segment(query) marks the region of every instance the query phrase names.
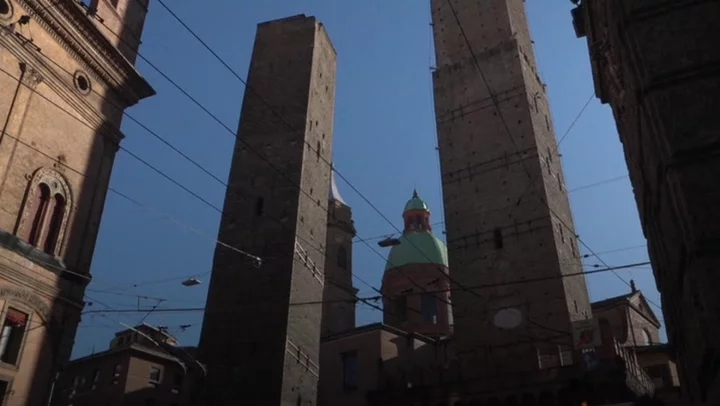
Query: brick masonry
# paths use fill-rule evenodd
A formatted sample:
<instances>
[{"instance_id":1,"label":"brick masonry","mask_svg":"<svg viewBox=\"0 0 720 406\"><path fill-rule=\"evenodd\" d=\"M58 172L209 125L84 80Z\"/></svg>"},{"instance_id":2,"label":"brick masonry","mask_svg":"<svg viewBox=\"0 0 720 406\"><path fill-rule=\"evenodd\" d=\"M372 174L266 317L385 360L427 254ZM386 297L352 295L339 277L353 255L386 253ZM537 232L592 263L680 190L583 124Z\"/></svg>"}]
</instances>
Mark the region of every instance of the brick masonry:
<instances>
[{"instance_id":1,"label":"brick masonry","mask_svg":"<svg viewBox=\"0 0 720 406\"><path fill-rule=\"evenodd\" d=\"M329 204L328 217L325 268L325 282L323 294L322 317L322 337L327 336L351 329L355 327L355 307L354 299L358 291L352 284L352 264L353 240L355 233L350 207L336 200L330 200ZM340 254L344 249L344 255Z\"/></svg>"},{"instance_id":2,"label":"brick masonry","mask_svg":"<svg viewBox=\"0 0 720 406\"><path fill-rule=\"evenodd\" d=\"M477 290L475 295L457 287L452 296L458 356L495 373L509 372L516 369L536 369L538 352L549 352L557 344L570 345L569 333L571 321L592 316L584 277L559 278L565 274L581 271L576 238L545 87L539 78L522 0L457 1L453 4L487 84L481 76L447 0L432 0L432 10L437 66L433 76L451 278L467 287L483 284L496 284L544 276L559 277L548 281ZM506 330L494 327L493 320L497 311L510 306L523 312L522 324L518 328Z\"/></svg>"},{"instance_id":3,"label":"brick masonry","mask_svg":"<svg viewBox=\"0 0 720 406\"><path fill-rule=\"evenodd\" d=\"M119 131L123 109L154 93L150 86L97 28L82 9L73 4L63 2L54 7L32 0L2 0L6 14L0 14L0 147L0 228L2 234L0 252L0 301L3 313L10 307L29 313L29 323L17 366L0 362L0 379L10 382L5 405L29 405L46 404L53 375L69 358L83 305L83 291L89 279L90 266L118 142L122 137ZM30 193L41 178L65 191L68 207L61 226L57 247L48 254L22 241L30 226L28 204ZM129 7L127 17L143 22L146 10ZM82 92L76 85L78 74L85 77L91 89ZM22 15L33 16L27 25L10 27ZM30 34L36 47L25 43ZM119 0L119 6L127 8L127 0ZM104 10L99 16L110 18Z\"/></svg>"},{"instance_id":4,"label":"brick masonry","mask_svg":"<svg viewBox=\"0 0 720 406\"><path fill-rule=\"evenodd\" d=\"M596 94L603 102L611 105L625 156L657 284L662 296L662 302L669 342L677 352L682 385L686 403L713 405L720 403L720 348L717 338L720 333L720 325L717 321L720 305L716 287L720 282L717 271L720 242L720 189L716 186L720 170L720 117L716 111L720 101L720 51L715 40L720 34L717 18L720 14L720 6L717 2L703 1L654 2L643 0L586 0L573 11L574 23L578 36L586 36L592 65Z\"/></svg>"},{"instance_id":5,"label":"brick masonry","mask_svg":"<svg viewBox=\"0 0 720 406\"><path fill-rule=\"evenodd\" d=\"M324 267L332 142L336 55L323 25L314 18L301 15L258 24L238 132L239 139L235 147L219 235L219 240L262 257L262 266L258 268L245 256L220 246L216 250L200 344L201 357L208 364L207 401L218 405L251 402L257 405L299 404L312 405L316 404L321 324L321 311L317 305L291 305L295 303L321 301L323 294ZM285 121L280 120L264 103L269 104ZM262 99L248 89L255 89Z\"/></svg>"}]
</instances>

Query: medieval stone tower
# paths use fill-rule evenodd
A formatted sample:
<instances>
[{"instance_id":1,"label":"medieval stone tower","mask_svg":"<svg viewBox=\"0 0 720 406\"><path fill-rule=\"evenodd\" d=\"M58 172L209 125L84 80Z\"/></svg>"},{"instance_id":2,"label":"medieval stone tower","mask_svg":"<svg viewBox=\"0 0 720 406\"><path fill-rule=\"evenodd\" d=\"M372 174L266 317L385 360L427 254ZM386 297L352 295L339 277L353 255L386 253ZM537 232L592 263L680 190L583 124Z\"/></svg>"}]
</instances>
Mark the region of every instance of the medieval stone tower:
<instances>
[{"instance_id":1,"label":"medieval stone tower","mask_svg":"<svg viewBox=\"0 0 720 406\"><path fill-rule=\"evenodd\" d=\"M433 77L450 268L453 279L467 288L491 284L492 288L464 290L454 284L452 297L458 355L491 373L542 368L568 361L571 321L591 317L588 293L583 276L566 277L562 275L581 271L578 249L545 87L538 75L523 0L486 0L481 2L466 0L431 0L437 65ZM540 277L550 278L542 282L505 284Z\"/></svg>"},{"instance_id":2,"label":"medieval stone tower","mask_svg":"<svg viewBox=\"0 0 720 406\"><path fill-rule=\"evenodd\" d=\"M205 404L315 405L318 379L318 358L321 329L321 308L317 305L303 305L299 303L321 301L323 296L325 251L329 194L335 82L336 54L323 25L314 18L300 15L258 25L230 174L218 239L223 242L261 257L263 264L259 266L243 254L219 245L216 250L199 348L201 357L208 367Z\"/></svg>"},{"instance_id":3,"label":"medieval stone tower","mask_svg":"<svg viewBox=\"0 0 720 406\"><path fill-rule=\"evenodd\" d=\"M0 0L0 330L0 402L4 405L47 405L54 376L69 358L84 302L84 290L91 278L89 273L114 159L123 136L119 130L124 109L155 92L132 65L147 11L147 2L142 0L94 0L88 8L73 1ZM117 25L120 35L126 24L133 25L136 41L132 47L119 50L119 41L101 26L100 20Z\"/></svg>"},{"instance_id":4,"label":"medieval stone tower","mask_svg":"<svg viewBox=\"0 0 720 406\"><path fill-rule=\"evenodd\" d=\"M352 284L352 240L356 234L351 209L341 196L331 173L331 180L327 224L327 234L325 268L325 282L323 295L322 316L322 337L349 330L355 327L355 305L353 301L358 291Z\"/></svg>"}]
</instances>

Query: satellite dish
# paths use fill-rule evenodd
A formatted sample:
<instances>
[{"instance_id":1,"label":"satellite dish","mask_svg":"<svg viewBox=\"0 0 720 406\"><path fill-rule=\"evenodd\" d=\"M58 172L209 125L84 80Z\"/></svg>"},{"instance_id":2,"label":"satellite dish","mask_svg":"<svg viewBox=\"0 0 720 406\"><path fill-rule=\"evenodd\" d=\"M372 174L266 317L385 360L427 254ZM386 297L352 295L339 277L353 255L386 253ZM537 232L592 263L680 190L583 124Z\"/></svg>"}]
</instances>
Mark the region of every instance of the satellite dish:
<instances>
[{"instance_id":1,"label":"satellite dish","mask_svg":"<svg viewBox=\"0 0 720 406\"><path fill-rule=\"evenodd\" d=\"M518 309L514 308L506 308L500 310L496 312L493 318L493 324L497 327L503 329L508 330L516 328L522 324L523 318L522 312Z\"/></svg>"}]
</instances>

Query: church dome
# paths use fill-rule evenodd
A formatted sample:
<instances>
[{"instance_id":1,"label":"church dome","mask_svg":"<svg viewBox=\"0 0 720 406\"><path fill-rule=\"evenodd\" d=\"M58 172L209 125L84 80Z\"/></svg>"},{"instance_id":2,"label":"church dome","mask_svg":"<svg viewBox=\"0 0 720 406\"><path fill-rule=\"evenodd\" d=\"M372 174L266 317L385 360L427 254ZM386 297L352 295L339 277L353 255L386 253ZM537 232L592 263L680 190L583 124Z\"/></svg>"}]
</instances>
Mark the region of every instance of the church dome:
<instances>
[{"instance_id":1,"label":"church dome","mask_svg":"<svg viewBox=\"0 0 720 406\"><path fill-rule=\"evenodd\" d=\"M419 197L416 190L413 193L413 197L405 204L404 212L411 210L424 210L429 211L428 205L421 199Z\"/></svg>"},{"instance_id":2,"label":"church dome","mask_svg":"<svg viewBox=\"0 0 720 406\"><path fill-rule=\"evenodd\" d=\"M431 234L430 232L425 231L423 232L413 232L402 235L399 239L400 243L392 247L388 259L385 269L388 270L410 264L435 264L448 267L448 260L447 249L443 241Z\"/></svg>"}]
</instances>

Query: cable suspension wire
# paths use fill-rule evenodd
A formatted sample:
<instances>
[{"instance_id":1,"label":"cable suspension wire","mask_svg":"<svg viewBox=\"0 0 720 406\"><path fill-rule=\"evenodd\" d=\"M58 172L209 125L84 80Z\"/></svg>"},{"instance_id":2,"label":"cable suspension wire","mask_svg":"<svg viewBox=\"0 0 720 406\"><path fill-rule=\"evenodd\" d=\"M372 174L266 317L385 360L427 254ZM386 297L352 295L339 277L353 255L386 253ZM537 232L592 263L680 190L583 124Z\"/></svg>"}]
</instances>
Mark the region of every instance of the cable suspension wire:
<instances>
[{"instance_id":1,"label":"cable suspension wire","mask_svg":"<svg viewBox=\"0 0 720 406\"><path fill-rule=\"evenodd\" d=\"M212 116L214 118L222 125L227 128L231 133L233 131L232 130L228 128L218 119L198 102L183 89L175 83L161 71L158 69L143 57L144 60L154 68L163 76L169 81L175 85L178 89L192 100L202 109ZM168 176L158 171L150 165L145 161L141 159L137 156L133 154L125 149L126 152L129 153L142 163L146 164L146 166L151 167L149 168L153 169L167 179L183 189L187 192L194 196L202 201L204 201L205 200L201 197L195 194ZM390 224L392 225L392 222L386 217L381 213L379 211L376 207L349 182L336 170L332 167L332 165L323 158L323 159L327 165L328 163L333 171L334 169L336 173L344 180L372 207ZM200 167L200 165L199 165L193 161L186 155L181 152L165 141L163 140L165 144L172 148L174 150L182 156L194 163L196 166ZM163 4L163 8L164 7L182 24L189 30L189 27L188 27L168 8ZM193 33L199 41L201 41L205 47L212 52L213 52L215 56L219 59L220 59L207 45L202 42L202 40ZM268 107L272 110L274 114L279 115L272 107L268 105ZM233 71L233 72L247 87L247 84ZM364 242L371 248L374 252L382 257L382 255L378 253L367 244L367 242L363 241ZM222 213L222 211L221 211L212 205L208 203L208 205L209 205ZM211 176L217 179L216 177L208 172L205 173L207 173ZM289 123L288 123L283 119L282 121L289 125ZM419 252L424 255L422 251L418 249ZM309 148L313 148L312 146L308 144ZM228 69L230 69L228 65L226 64L225 64ZM418 285L420 288L424 290L424 288ZM233 135L237 136L238 135L233 133ZM278 170L279 171L282 175L282 171ZM158 138L162 140L163 139L158 137ZM400 230L395 227L398 231ZM412 279L408 278L409 279L412 281Z\"/></svg>"},{"instance_id":2,"label":"cable suspension wire","mask_svg":"<svg viewBox=\"0 0 720 406\"><path fill-rule=\"evenodd\" d=\"M304 190L286 174L274 165L265 157L260 153L256 151L239 137L233 130L228 127L219 119L164 73L138 52L138 55L159 73L209 115L233 135L249 149L268 163L278 172L285 177L298 188L299 191L312 198L312 196ZM163 172L153 166L122 146L118 147L166 179L170 181L194 197L225 216L224 212L197 194L193 192ZM134 121L164 143L169 146L176 152L186 159L191 159L176 148L175 148L167 141L158 135L134 118L130 118ZM117 37L125 43L124 39L114 32L101 21L98 21ZM208 172L206 172L225 186L228 192L233 192L227 186L227 184L221 181L216 177ZM41 53L41 55L63 70L65 70L53 60ZM366 241L360 240L378 255L385 259L381 254L375 251ZM411 282L422 289L422 287L402 272ZM256 261L261 261L260 257L254 256L250 257ZM319 205L327 214L328 208L321 205ZM275 221L285 227L286 226L277 220ZM64 111L61 106L54 104L59 108ZM122 111L124 115L129 116L126 112ZM191 160L196 166L200 165ZM12 77L11 73L4 72ZM322 246L318 250L323 251ZM333 169L331 163L329 168ZM46 98L50 103L54 103ZM296 237L301 238L298 234ZM323 161L327 162L323 157Z\"/></svg>"},{"instance_id":3,"label":"cable suspension wire","mask_svg":"<svg viewBox=\"0 0 720 406\"><path fill-rule=\"evenodd\" d=\"M478 290L541 282L558 279L595 274L625 269L637 268L651 263L646 261L606 268L566 274L518 280L514 280L505 282L485 284L470 286L469 289ZM173 308L153 307L152 308L134 309L117 309L111 312L120 313L143 313L152 310L155 312L182 312L203 311L206 307ZM359 301L363 302L373 300L379 300L383 298L382 294L377 296L361 297L357 297L351 300L347 299L326 300L290 303L290 306L296 306L315 305L329 303L354 303ZM457 291L462 289L454 288L442 289L432 290L428 292L410 292L405 295L410 296L419 295L423 293L440 293ZM86 314L106 313L108 311L100 310L89 310L82 313Z\"/></svg>"},{"instance_id":4,"label":"cable suspension wire","mask_svg":"<svg viewBox=\"0 0 720 406\"><path fill-rule=\"evenodd\" d=\"M212 54L217 59L239 80L245 85L247 90L254 94L260 100L264 103L269 110L294 132L299 132L281 116L266 100L247 84L247 82L236 72L210 47L176 14L160 0L158 0L161 5ZM138 53L141 58L147 62L167 80L210 116L239 140L242 141L234 131L227 126L179 85L171 79L163 72L152 64L143 56ZM326 164L342 179L375 211L398 232L400 231L379 209L350 182L341 173L335 169L331 163L321 156L321 160ZM412 247L422 255L427 257L427 255L410 241L408 241ZM418 284L413 280L409 276L405 275L409 281L422 290L426 290L422 286ZM371 250L381 257L383 256L364 241L363 241ZM303 139L303 141L311 150L315 151L315 148ZM253 150L249 145L245 145L252 151L262 157L262 155ZM450 275L446 276L453 282L458 284ZM436 269L444 275L446 275L442 269L438 268ZM441 298L437 298L450 305L451 303ZM307 195L308 194L297 185L298 189ZM274 167L278 172L278 168Z\"/></svg>"},{"instance_id":5,"label":"cable suspension wire","mask_svg":"<svg viewBox=\"0 0 720 406\"><path fill-rule=\"evenodd\" d=\"M451 0L447 0L447 4L452 12L461 34L468 47L470 53L481 78L485 84L494 104L500 119L517 153L520 154L520 151L515 141L499 106L497 103L496 98L482 69L475 53L460 20L457 12ZM548 209L553 216L557 219L560 224L575 235L574 229L570 228L561 217L556 214L544 199L539 199ZM592 254L598 258L606 267L610 268L580 237L576 235L577 240ZM520 161L528 175L530 182L534 181L532 174L526 166L523 161ZM632 285L613 270L613 274L619 279L630 287ZM662 311L662 307L647 298L648 302L652 304ZM581 112L585 110L590 101L587 101ZM572 126L578 120L573 121Z\"/></svg>"}]
</instances>

